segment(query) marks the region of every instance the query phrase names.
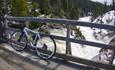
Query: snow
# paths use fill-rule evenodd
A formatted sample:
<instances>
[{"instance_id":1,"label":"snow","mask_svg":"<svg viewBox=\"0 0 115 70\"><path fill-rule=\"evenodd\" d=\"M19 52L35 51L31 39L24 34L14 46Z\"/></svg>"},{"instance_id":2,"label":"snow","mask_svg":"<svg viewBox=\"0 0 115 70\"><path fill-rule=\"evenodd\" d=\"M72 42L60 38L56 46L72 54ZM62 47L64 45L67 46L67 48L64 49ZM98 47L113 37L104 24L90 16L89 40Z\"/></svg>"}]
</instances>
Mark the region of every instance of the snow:
<instances>
[{"instance_id":1,"label":"snow","mask_svg":"<svg viewBox=\"0 0 115 70\"><path fill-rule=\"evenodd\" d=\"M97 17L93 22L94 23L104 24L111 25L115 25L115 11L113 10L111 11L110 11L106 13L101 16ZM105 35L111 34L111 31L103 29L101 31L103 32L101 34L106 36L105 38L107 39L104 40L108 42L105 43L109 42L107 40L109 39L109 37L107 38L108 37ZM95 28L97 34L98 32L99 34L100 29ZM111 35L111 37L112 37L112 36Z\"/></svg>"},{"instance_id":2,"label":"snow","mask_svg":"<svg viewBox=\"0 0 115 70\"><path fill-rule=\"evenodd\" d=\"M91 16L87 16L85 17L79 18L78 22L79 21L90 22L91 22Z\"/></svg>"},{"instance_id":3,"label":"snow","mask_svg":"<svg viewBox=\"0 0 115 70\"><path fill-rule=\"evenodd\" d=\"M109 5L112 4L112 0L91 0L91 1L103 3L103 5L106 1L108 6Z\"/></svg>"},{"instance_id":4,"label":"snow","mask_svg":"<svg viewBox=\"0 0 115 70\"><path fill-rule=\"evenodd\" d=\"M99 52L100 48L90 46L86 45L83 45L75 43L71 43L72 53L73 56L75 56L86 59L92 60L92 58L93 58L99 54ZM94 36L94 32L98 33L100 30L98 29L93 30L92 28L88 27L86 27L80 26L80 29L82 33L85 37L87 41L91 41L95 42L100 43L108 44L109 40L109 38L107 37L101 38L100 34L99 37L98 35L99 39L96 39ZM103 23L106 24L114 25L113 24L115 21L115 11L111 11L109 12L108 12L102 16L102 19ZM62 29L60 29L56 30L58 29L50 30L51 32L51 34L55 35L62 36L66 37L66 31L68 31L64 28ZM61 43L57 43L58 51L57 52L65 53L65 48L66 50L65 46L65 42L59 42ZM85 16L87 17L83 17L78 20L78 21L91 22L91 16ZM100 19L101 19L100 15L98 18L93 21L93 23L99 23L101 22L97 20ZM105 34L109 33L105 30L103 29L102 29L102 33ZM107 20L112 20L108 23ZM73 38L73 36L69 36L72 38Z\"/></svg>"},{"instance_id":5,"label":"snow","mask_svg":"<svg viewBox=\"0 0 115 70\"><path fill-rule=\"evenodd\" d=\"M72 51L72 55L75 56L87 59L92 59L97 53L98 55L98 52L100 48L93 47L79 44L73 43L71 43ZM94 37L93 36L93 32L92 34L93 30L91 28L85 27L80 27L80 31L81 30L83 35L85 35L86 40L91 41L99 42L97 40L96 41ZM56 29L50 30L50 33L53 35L61 36L66 37L66 31L68 31L64 28L62 29ZM58 48L57 52L65 53L65 48L66 50L65 46L65 42L59 42L57 43L56 43ZM80 21L82 21L89 22L91 18L91 16L86 17L80 18L79 22ZM89 52L89 49L93 49L91 50ZM72 35L71 37L73 37Z\"/></svg>"},{"instance_id":6,"label":"snow","mask_svg":"<svg viewBox=\"0 0 115 70\"><path fill-rule=\"evenodd\" d=\"M107 36L104 36L103 40L99 34L98 39L99 37L98 41L94 36L93 33L94 35L94 32L98 33L100 30L101 29L96 29L95 27L95 31L92 29L88 27L82 27L81 25L80 29L82 33L85 37L87 41L91 41L101 43L108 44L110 40ZM100 48L93 47L89 46L85 46L85 48L80 47L82 48L78 48L80 49L77 51L80 51L80 53L78 54L74 54L77 53L77 52L75 52L76 49L79 49L77 48L75 49L75 48L71 50L75 51L74 52L73 54L73 55L78 56L82 56L82 58L91 59L93 59L91 58L97 56L97 55L99 52ZM115 11L111 10L113 11L110 11L104 14L102 17L100 16L93 21L93 23L98 23L105 24L114 25L115 21ZM80 18L79 21L90 22L91 22L91 16L87 16L87 17ZM105 34L106 35L108 33L107 30L102 29L101 31L103 32L100 34L104 35ZM83 54L85 52L87 54ZM115 60L113 63L115 64ZM84 50L84 52L82 52L82 51ZM80 55L81 51L82 53L82 54L81 53ZM103 21L100 21L101 20Z\"/></svg>"},{"instance_id":7,"label":"snow","mask_svg":"<svg viewBox=\"0 0 115 70\"><path fill-rule=\"evenodd\" d=\"M87 59L92 59L95 55L99 53L99 50L100 48L90 46L86 45L83 47L82 48L80 44L78 49L78 47L77 46L75 50L75 48L71 50L73 50L73 55ZM87 41L90 41L104 43L102 41L98 41L94 38L93 34L93 30L91 28L87 27L82 27L81 25L80 29L82 33L85 37ZM79 21L90 22L91 22L91 16L87 16L89 17L84 17L79 19ZM73 44L73 46L74 46L74 45ZM91 50L90 51L90 49L91 49ZM77 51L76 52L76 50L77 50ZM78 53L79 52L81 53ZM77 53L77 54L76 55L76 53Z\"/></svg>"},{"instance_id":8,"label":"snow","mask_svg":"<svg viewBox=\"0 0 115 70\"><path fill-rule=\"evenodd\" d=\"M101 16L98 17L92 22L97 23L101 23L106 24L113 25L113 24L115 21L115 11L113 10L111 11L110 11ZM102 19L102 23L101 21Z\"/></svg>"}]
</instances>

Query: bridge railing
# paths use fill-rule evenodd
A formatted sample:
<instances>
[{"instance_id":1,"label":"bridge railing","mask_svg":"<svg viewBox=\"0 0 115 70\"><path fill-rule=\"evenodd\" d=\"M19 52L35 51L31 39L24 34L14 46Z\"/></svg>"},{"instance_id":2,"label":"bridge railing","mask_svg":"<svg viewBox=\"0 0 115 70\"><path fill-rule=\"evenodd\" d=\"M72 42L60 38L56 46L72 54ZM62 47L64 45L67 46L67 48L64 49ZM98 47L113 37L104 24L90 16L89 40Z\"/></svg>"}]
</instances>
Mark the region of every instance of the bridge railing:
<instances>
[{"instance_id":1,"label":"bridge railing","mask_svg":"<svg viewBox=\"0 0 115 70\"><path fill-rule=\"evenodd\" d=\"M99 43L90 41L81 40L70 38L70 27L71 25L76 26L76 25L88 27L91 27L103 29L107 29L113 31L115 31L115 26L111 25L100 24L87 22L83 22L75 20L62 19L52 18L43 18L29 17L5 17L5 20L8 21L26 21L37 22L41 22L53 24L54 23L61 24L65 24L67 28L67 33L66 37L51 35L52 37L58 40L61 40L66 41L66 54L71 54L71 48L70 44L71 42L76 43L87 45L89 45L95 47L104 48L102 47L107 47L115 51L115 46L113 45ZM108 69L112 67L112 66L115 67L115 66L106 64L99 63L98 62L96 66L96 62L91 61L84 59L79 58L68 55L63 55L63 54L61 55L57 53L58 57L60 57L68 60L77 62L93 66L99 67L106 68ZM101 66L97 65L100 64L101 64ZM9 29L13 30L10 28L9 28ZM46 33L45 35L47 35Z\"/></svg>"},{"instance_id":2,"label":"bridge railing","mask_svg":"<svg viewBox=\"0 0 115 70\"><path fill-rule=\"evenodd\" d=\"M7 17L4 19L11 21L27 21L38 22L49 23L53 24L54 23L61 24L65 24L67 28L67 37L56 36L52 35L53 37L57 39L66 41L71 42L77 43L81 44L88 45L96 47L100 47L100 48L109 46L110 49L115 50L115 46L106 44L99 43L88 41L81 40L75 39L70 38L69 34L70 36L70 27L69 26L71 25L76 26L76 25L88 27L92 27L96 28L105 29L113 31L115 31L115 26L111 25L102 24L87 22L83 22L75 20L62 19L50 18L43 18L29 17Z\"/></svg>"}]
</instances>

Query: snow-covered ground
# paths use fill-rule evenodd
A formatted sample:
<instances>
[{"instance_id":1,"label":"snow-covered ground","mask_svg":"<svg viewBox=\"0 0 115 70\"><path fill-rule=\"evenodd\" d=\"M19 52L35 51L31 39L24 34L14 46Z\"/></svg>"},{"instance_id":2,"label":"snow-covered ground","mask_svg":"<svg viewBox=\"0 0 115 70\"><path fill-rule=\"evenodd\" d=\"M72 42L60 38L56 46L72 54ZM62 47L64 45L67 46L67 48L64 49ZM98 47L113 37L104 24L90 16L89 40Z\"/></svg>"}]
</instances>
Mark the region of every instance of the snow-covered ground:
<instances>
[{"instance_id":1,"label":"snow-covered ground","mask_svg":"<svg viewBox=\"0 0 115 70\"><path fill-rule=\"evenodd\" d=\"M80 45L82 44L71 43L72 51L72 55L75 56L87 59L92 59L97 53L98 55L99 48L88 46L84 45L86 46ZM94 41L97 42L97 40L95 40L94 36L93 38L93 33L91 32L93 32L91 28L85 27L80 27L80 31L81 30L83 35L85 36L86 40L90 41ZM56 29L50 30L51 34L60 36L64 36L65 38L66 34L66 29L62 28L64 29L57 29L59 30ZM63 53L65 53L65 48L66 50L65 46L65 42L61 41L59 42L58 40L57 44L58 48L57 51ZM80 18L80 21L84 21L89 22L91 17L92 16L88 17ZM93 50L90 50L91 49Z\"/></svg>"},{"instance_id":2,"label":"snow-covered ground","mask_svg":"<svg viewBox=\"0 0 115 70\"><path fill-rule=\"evenodd\" d=\"M101 16L98 17L92 22L96 23L100 23L105 24L114 25L115 21L115 11L113 10L111 11L110 11Z\"/></svg>"},{"instance_id":3,"label":"snow-covered ground","mask_svg":"<svg viewBox=\"0 0 115 70\"><path fill-rule=\"evenodd\" d=\"M97 17L93 22L94 23L104 24L111 25L115 25L115 11L113 10L111 11L110 11L106 13L101 16ZM109 31L110 30L100 29L102 30L95 28L93 29L95 29L95 33L100 33L101 31L101 35L105 36L104 37L103 41L106 41L106 43L108 43L108 39L114 35L115 33L115 32ZM109 37L106 36L109 35ZM99 37L99 36L98 35L98 37ZM106 40L104 40L104 39L105 39Z\"/></svg>"},{"instance_id":4,"label":"snow-covered ground","mask_svg":"<svg viewBox=\"0 0 115 70\"><path fill-rule=\"evenodd\" d=\"M78 21L90 22L91 22L91 20L92 16L88 16L80 18L79 19Z\"/></svg>"},{"instance_id":5,"label":"snow-covered ground","mask_svg":"<svg viewBox=\"0 0 115 70\"><path fill-rule=\"evenodd\" d=\"M75 43L71 43L72 51L72 55L75 56L80 57L86 59L90 59L90 60L99 53L100 48L90 46L86 45L83 45ZM101 43L108 44L109 40L109 38L108 37L104 37L103 39L98 36L100 39L96 39L94 36L94 30L92 28L88 27L86 27L80 26L80 29L82 33L85 37L87 41L91 41ZM110 11L111 12L107 12L105 15L104 13L102 20L104 24L109 24L113 25L113 24L115 21L115 11ZM55 30L50 30L51 34L57 35L60 36L64 36L65 38L66 34L66 29L57 29L59 30L55 29L57 30L53 29ZM66 50L65 46L65 42L61 41L58 41L57 44L57 48L58 46L57 52L65 53L65 48ZM90 22L91 22L91 16L87 16L89 17L83 17L79 19L79 21ZM97 21L101 19L99 16L97 19L92 22L97 23L102 23L99 21ZM107 31L106 30L102 30L102 32L107 33ZM95 31L99 32L100 30L99 29L95 29Z\"/></svg>"}]
</instances>

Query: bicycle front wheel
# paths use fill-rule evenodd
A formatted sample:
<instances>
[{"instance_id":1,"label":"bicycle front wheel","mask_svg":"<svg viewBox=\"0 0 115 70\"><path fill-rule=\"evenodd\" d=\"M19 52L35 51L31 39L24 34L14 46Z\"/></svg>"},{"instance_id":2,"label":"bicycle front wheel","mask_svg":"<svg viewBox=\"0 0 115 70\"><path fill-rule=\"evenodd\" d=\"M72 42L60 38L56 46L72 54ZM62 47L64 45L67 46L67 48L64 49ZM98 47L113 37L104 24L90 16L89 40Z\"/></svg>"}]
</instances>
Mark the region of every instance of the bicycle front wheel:
<instances>
[{"instance_id":1,"label":"bicycle front wheel","mask_svg":"<svg viewBox=\"0 0 115 70\"><path fill-rule=\"evenodd\" d=\"M56 51L56 44L54 40L51 36L40 36L40 39L37 39L36 42L36 48L35 48L38 56L41 58L46 60L52 58L54 55Z\"/></svg>"},{"instance_id":2,"label":"bicycle front wheel","mask_svg":"<svg viewBox=\"0 0 115 70\"><path fill-rule=\"evenodd\" d=\"M13 41L17 41L15 42L21 43L21 45L19 44L15 44L17 43L11 42L11 44L12 48L16 50L17 51L22 51L26 48L27 44L27 36L26 38L25 34L23 34L20 32L15 32L11 37L12 42Z\"/></svg>"}]
</instances>

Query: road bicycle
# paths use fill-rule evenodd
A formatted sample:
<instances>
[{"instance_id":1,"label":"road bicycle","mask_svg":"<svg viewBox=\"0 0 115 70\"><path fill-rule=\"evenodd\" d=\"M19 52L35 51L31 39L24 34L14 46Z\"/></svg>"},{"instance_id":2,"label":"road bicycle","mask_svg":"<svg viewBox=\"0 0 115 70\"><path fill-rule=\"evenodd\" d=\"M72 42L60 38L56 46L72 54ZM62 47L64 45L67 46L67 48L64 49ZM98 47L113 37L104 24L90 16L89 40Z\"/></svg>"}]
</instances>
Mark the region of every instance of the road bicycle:
<instances>
[{"instance_id":1,"label":"road bicycle","mask_svg":"<svg viewBox=\"0 0 115 70\"><path fill-rule=\"evenodd\" d=\"M23 44L24 45L19 45L13 42L10 42L11 46L17 51L22 51L28 47L28 46L35 49L36 52L39 57L43 59L47 59L45 60L52 58L56 52L56 44L54 40L51 36L47 36L43 35L39 32L33 31L30 29L26 27L23 28L23 30L22 28L20 32L16 32L12 34L11 39L11 40L19 42Z\"/></svg>"}]
</instances>

